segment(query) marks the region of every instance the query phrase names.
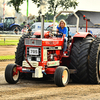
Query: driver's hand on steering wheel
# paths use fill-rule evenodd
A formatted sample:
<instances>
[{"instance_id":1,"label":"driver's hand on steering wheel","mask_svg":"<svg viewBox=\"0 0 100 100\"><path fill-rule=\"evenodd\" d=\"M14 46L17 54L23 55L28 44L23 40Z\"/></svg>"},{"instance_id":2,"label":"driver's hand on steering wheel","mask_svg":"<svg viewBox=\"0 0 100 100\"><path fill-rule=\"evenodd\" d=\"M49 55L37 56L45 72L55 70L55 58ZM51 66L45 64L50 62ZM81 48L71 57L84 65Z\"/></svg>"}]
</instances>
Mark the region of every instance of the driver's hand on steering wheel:
<instances>
[{"instance_id":1,"label":"driver's hand on steering wheel","mask_svg":"<svg viewBox=\"0 0 100 100\"><path fill-rule=\"evenodd\" d=\"M58 33L58 35L62 35L62 33Z\"/></svg>"}]
</instances>

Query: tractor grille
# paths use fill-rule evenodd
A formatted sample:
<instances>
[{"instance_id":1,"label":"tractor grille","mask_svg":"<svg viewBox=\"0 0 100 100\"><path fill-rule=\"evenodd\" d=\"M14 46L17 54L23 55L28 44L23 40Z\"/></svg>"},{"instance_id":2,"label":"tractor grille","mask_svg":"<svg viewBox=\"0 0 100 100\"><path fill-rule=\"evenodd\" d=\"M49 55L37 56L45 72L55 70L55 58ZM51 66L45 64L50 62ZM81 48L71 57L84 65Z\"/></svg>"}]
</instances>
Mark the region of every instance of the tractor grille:
<instances>
[{"instance_id":1,"label":"tractor grille","mask_svg":"<svg viewBox=\"0 0 100 100\"><path fill-rule=\"evenodd\" d=\"M31 57L32 62L33 61L37 61L37 58L40 58L40 61L37 62L40 62L41 60L41 48L37 47L27 47L27 57ZM39 50L39 54L37 55L30 55L29 52L29 48L35 48Z\"/></svg>"},{"instance_id":2,"label":"tractor grille","mask_svg":"<svg viewBox=\"0 0 100 100\"><path fill-rule=\"evenodd\" d=\"M40 40L27 39L25 39L25 45L30 45L41 46L42 45L42 41Z\"/></svg>"}]
</instances>

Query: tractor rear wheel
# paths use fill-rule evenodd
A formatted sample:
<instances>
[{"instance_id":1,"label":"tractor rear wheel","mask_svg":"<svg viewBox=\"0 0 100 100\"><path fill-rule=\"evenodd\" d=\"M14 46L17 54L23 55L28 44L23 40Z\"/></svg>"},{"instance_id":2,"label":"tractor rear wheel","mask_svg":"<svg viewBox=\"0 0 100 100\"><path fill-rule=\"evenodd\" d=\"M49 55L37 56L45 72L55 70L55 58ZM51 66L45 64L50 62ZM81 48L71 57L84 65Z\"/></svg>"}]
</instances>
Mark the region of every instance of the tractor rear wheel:
<instances>
[{"instance_id":1,"label":"tractor rear wheel","mask_svg":"<svg viewBox=\"0 0 100 100\"><path fill-rule=\"evenodd\" d=\"M68 84L69 80L69 72L68 68L63 66L59 66L56 70L54 76L54 81L56 85L60 87L65 86Z\"/></svg>"},{"instance_id":2,"label":"tractor rear wheel","mask_svg":"<svg viewBox=\"0 0 100 100\"><path fill-rule=\"evenodd\" d=\"M10 84L16 84L17 83L19 79L20 73L18 70L16 74L16 65L12 64L10 64L8 65L7 66L5 70L5 77L6 81Z\"/></svg>"},{"instance_id":3,"label":"tractor rear wheel","mask_svg":"<svg viewBox=\"0 0 100 100\"><path fill-rule=\"evenodd\" d=\"M100 73L99 75L100 69L100 38L86 37L88 38L83 39L79 39L75 40L75 43L74 41L73 46L71 52L71 59L70 68L73 68L77 70L77 73L71 75L72 80L75 82L86 83L90 83L95 84L100 83Z\"/></svg>"},{"instance_id":4,"label":"tractor rear wheel","mask_svg":"<svg viewBox=\"0 0 100 100\"><path fill-rule=\"evenodd\" d=\"M25 54L24 56L25 52L24 54L25 50L24 39L29 37L27 36L29 35L23 35L20 39L18 44L17 49L15 53L15 63L21 66L22 66L22 62L24 59L24 58Z\"/></svg>"},{"instance_id":5,"label":"tractor rear wheel","mask_svg":"<svg viewBox=\"0 0 100 100\"><path fill-rule=\"evenodd\" d=\"M89 82L93 84L95 84L100 83L100 38L96 38L98 39L95 39L95 41L93 41L90 52L89 59Z\"/></svg>"},{"instance_id":6,"label":"tractor rear wheel","mask_svg":"<svg viewBox=\"0 0 100 100\"><path fill-rule=\"evenodd\" d=\"M77 70L77 73L71 75L72 80L73 82L84 83L88 83L89 82L89 78L88 74L89 76L88 63L89 55L91 47L93 41L93 37L89 36L85 38L76 38L74 43L73 44L71 51L71 59L70 68L73 68Z\"/></svg>"},{"instance_id":7,"label":"tractor rear wheel","mask_svg":"<svg viewBox=\"0 0 100 100\"><path fill-rule=\"evenodd\" d=\"M27 39L29 35L27 33L26 35L24 34L20 39L18 44L17 49L15 53L15 63L18 65L22 66L22 62L24 61L25 53L25 49L24 40L26 37ZM20 78L24 79L22 78L27 79L31 79L32 78L32 74L30 73L22 73L20 74Z\"/></svg>"}]
</instances>

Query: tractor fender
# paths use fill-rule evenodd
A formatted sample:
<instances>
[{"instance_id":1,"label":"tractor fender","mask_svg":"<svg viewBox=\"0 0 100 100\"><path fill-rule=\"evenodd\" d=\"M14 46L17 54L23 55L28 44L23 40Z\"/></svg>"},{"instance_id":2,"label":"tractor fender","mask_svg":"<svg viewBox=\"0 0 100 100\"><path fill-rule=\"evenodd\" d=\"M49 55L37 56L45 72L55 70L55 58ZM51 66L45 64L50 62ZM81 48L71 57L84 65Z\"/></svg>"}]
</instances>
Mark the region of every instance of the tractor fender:
<instances>
[{"instance_id":1,"label":"tractor fender","mask_svg":"<svg viewBox=\"0 0 100 100\"><path fill-rule=\"evenodd\" d=\"M70 47L70 51L71 51L73 44L75 42L75 39L77 39L77 38L86 38L87 36L90 36L93 37L93 35L87 32L80 32L74 35L73 37L72 43ZM70 52L71 53L71 52Z\"/></svg>"},{"instance_id":2,"label":"tractor fender","mask_svg":"<svg viewBox=\"0 0 100 100\"><path fill-rule=\"evenodd\" d=\"M10 28L12 28L14 26L19 26L20 28L19 24L14 24L16 23L12 24L11 23Z\"/></svg>"},{"instance_id":3,"label":"tractor fender","mask_svg":"<svg viewBox=\"0 0 100 100\"><path fill-rule=\"evenodd\" d=\"M77 37L82 38L87 38L85 37L89 36L93 37L93 35L87 32L77 32L79 33L75 34L73 38L77 38L75 37L79 38Z\"/></svg>"},{"instance_id":4,"label":"tractor fender","mask_svg":"<svg viewBox=\"0 0 100 100\"><path fill-rule=\"evenodd\" d=\"M10 26L10 30L11 29L14 27L18 27L20 30L21 32L21 28L18 24L14 24Z\"/></svg>"}]
</instances>

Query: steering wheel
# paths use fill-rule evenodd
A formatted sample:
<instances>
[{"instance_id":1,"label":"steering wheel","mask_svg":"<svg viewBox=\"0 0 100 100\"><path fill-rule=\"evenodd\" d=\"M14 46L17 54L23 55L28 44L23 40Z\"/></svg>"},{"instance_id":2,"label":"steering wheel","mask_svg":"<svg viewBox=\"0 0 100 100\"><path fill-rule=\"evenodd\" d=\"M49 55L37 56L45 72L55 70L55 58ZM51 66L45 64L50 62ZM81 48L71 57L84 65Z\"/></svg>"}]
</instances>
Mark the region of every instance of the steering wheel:
<instances>
[{"instance_id":1,"label":"steering wheel","mask_svg":"<svg viewBox=\"0 0 100 100\"><path fill-rule=\"evenodd\" d=\"M58 36L63 36L63 32L59 31L58 32Z\"/></svg>"},{"instance_id":2,"label":"steering wheel","mask_svg":"<svg viewBox=\"0 0 100 100\"><path fill-rule=\"evenodd\" d=\"M55 37L63 36L63 33L61 31L57 31L53 30L49 33L50 38L51 37L57 36Z\"/></svg>"}]
</instances>

